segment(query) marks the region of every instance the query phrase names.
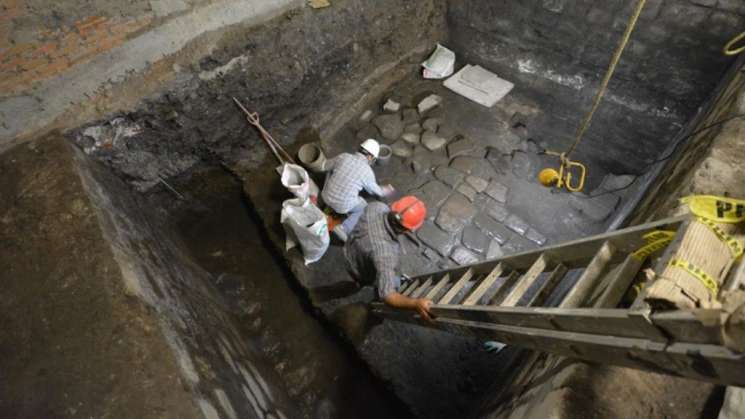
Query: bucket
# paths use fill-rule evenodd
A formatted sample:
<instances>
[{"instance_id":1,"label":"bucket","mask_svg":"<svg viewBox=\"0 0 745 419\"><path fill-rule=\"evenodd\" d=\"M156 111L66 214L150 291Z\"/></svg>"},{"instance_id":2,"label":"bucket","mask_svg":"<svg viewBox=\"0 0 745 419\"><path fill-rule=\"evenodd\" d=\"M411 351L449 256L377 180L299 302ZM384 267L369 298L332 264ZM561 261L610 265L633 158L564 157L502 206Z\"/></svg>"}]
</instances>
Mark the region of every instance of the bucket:
<instances>
[{"instance_id":1,"label":"bucket","mask_svg":"<svg viewBox=\"0 0 745 419\"><path fill-rule=\"evenodd\" d=\"M383 144L380 145L379 155L377 160L377 164L380 165L386 165L389 161L392 155L392 150L390 146Z\"/></svg>"},{"instance_id":2,"label":"bucket","mask_svg":"<svg viewBox=\"0 0 745 419\"><path fill-rule=\"evenodd\" d=\"M326 160L326 158L320 146L315 143L310 143L302 146L298 152L298 159L302 165L312 171L317 172L321 171Z\"/></svg>"}]
</instances>

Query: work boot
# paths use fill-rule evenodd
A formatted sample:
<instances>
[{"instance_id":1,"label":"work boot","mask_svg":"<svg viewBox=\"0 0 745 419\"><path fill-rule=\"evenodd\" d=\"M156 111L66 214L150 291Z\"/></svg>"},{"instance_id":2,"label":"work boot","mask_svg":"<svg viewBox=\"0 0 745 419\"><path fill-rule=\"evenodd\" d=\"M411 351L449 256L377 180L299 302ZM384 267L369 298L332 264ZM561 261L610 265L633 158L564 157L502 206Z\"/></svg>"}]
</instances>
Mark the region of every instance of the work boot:
<instances>
[{"instance_id":1,"label":"work boot","mask_svg":"<svg viewBox=\"0 0 745 419\"><path fill-rule=\"evenodd\" d=\"M347 239L347 234L343 228L344 227L340 224L336 226L335 226L332 231L335 235L341 242L346 243Z\"/></svg>"}]
</instances>

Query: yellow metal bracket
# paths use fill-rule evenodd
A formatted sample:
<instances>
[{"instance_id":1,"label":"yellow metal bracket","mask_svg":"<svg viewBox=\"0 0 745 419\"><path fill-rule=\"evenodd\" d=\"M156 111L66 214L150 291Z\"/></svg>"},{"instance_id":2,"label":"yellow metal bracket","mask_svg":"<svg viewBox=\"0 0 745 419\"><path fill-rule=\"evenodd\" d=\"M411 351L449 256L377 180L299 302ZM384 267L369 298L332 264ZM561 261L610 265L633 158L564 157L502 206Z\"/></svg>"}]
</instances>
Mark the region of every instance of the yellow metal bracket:
<instances>
[{"instance_id":1,"label":"yellow metal bracket","mask_svg":"<svg viewBox=\"0 0 745 419\"><path fill-rule=\"evenodd\" d=\"M558 172L558 178L555 185L558 189L565 188L572 192L581 192L584 187L587 171L586 166L579 162L570 160L567 158L566 153L561 153L550 151L545 151L545 154L559 157L560 161L560 166ZM573 185L572 182L573 179L577 181Z\"/></svg>"},{"instance_id":2,"label":"yellow metal bracket","mask_svg":"<svg viewBox=\"0 0 745 419\"><path fill-rule=\"evenodd\" d=\"M737 55L745 51L745 46L740 47L733 50L734 45L741 41L745 38L745 32L742 32L729 41L723 48L723 52L725 55L732 56Z\"/></svg>"}]
</instances>

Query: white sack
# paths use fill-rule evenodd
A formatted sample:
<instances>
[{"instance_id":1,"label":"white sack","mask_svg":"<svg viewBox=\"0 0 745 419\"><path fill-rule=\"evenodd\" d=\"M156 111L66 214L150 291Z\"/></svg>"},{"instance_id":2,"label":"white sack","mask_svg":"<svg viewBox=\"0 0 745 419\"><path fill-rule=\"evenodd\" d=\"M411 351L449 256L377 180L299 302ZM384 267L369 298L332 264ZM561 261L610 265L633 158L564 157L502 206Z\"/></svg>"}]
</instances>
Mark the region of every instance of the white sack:
<instances>
[{"instance_id":1,"label":"white sack","mask_svg":"<svg viewBox=\"0 0 745 419\"><path fill-rule=\"evenodd\" d=\"M281 168L281 182L293 195L302 200L306 200L312 196L314 200L319 194L319 188L309 176L305 169L298 165L286 163Z\"/></svg>"},{"instance_id":2,"label":"white sack","mask_svg":"<svg viewBox=\"0 0 745 419\"><path fill-rule=\"evenodd\" d=\"M294 198L284 201L282 205L281 221L286 233L286 251L298 245L302 251L306 265L320 260L327 250L330 242L326 215L316 206L307 199Z\"/></svg>"}]
</instances>

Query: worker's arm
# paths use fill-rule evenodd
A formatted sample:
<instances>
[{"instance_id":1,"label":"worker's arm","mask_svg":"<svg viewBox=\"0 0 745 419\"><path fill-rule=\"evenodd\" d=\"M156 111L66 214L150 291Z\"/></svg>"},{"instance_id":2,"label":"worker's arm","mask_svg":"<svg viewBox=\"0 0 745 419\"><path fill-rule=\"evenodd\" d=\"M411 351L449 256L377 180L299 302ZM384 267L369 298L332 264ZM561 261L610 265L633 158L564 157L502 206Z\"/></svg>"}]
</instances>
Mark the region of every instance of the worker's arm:
<instances>
[{"instance_id":1,"label":"worker's arm","mask_svg":"<svg viewBox=\"0 0 745 419\"><path fill-rule=\"evenodd\" d=\"M430 311L430 308L432 304L432 300L421 298L413 299L396 292L391 292L382 300L391 307L415 310L424 319L431 322L433 317Z\"/></svg>"},{"instance_id":2,"label":"worker's arm","mask_svg":"<svg viewBox=\"0 0 745 419\"><path fill-rule=\"evenodd\" d=\"M366 178L363 182L363 187L366 192L377 197L381 198L385 198L393 194L394 190L393 186L389 184L388 185L380 186L377 181L374 173L371 168Z\"/></svg>"}]
</instances>

